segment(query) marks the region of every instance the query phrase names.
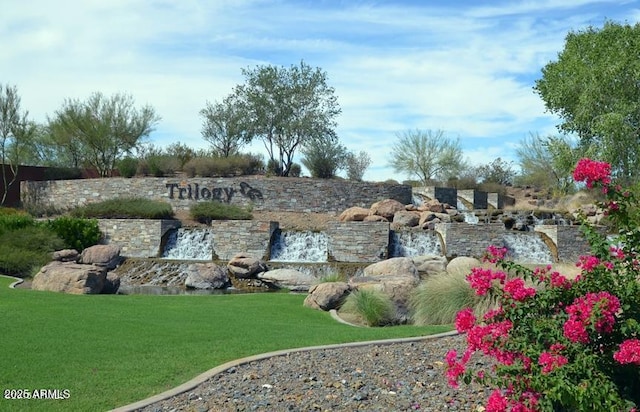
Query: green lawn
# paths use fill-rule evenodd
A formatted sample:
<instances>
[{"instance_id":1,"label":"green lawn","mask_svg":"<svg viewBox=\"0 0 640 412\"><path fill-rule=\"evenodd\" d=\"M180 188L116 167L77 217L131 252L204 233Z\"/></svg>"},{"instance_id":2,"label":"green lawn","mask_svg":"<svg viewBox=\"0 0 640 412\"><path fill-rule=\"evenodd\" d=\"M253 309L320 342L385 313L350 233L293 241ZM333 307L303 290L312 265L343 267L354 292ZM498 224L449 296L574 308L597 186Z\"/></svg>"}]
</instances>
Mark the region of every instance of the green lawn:
<instances>
[{"instance_id":1,"label":"green lawn","mask_svg":"<svg viewBox=\"0 0 640 412\"><path fill-rule=\"evenodd\" d=\"M355 341L417 336L445 331L451 328L403 326L383 328L355 328L335 322L329 314L303 307L304 295L288 294L212 295L207 296L73 295L8 288L11 280L0 277L0 341L2 353L0 360L0 386L3 392L8 389L25 389L31 391L42 389L69 389L70 397L65 400L14 400L0 399L0 411L48 410L103 411L130 403L172 388L211 368L231 360L255 354L289 348Z\"/></svg>"}]
</instances>

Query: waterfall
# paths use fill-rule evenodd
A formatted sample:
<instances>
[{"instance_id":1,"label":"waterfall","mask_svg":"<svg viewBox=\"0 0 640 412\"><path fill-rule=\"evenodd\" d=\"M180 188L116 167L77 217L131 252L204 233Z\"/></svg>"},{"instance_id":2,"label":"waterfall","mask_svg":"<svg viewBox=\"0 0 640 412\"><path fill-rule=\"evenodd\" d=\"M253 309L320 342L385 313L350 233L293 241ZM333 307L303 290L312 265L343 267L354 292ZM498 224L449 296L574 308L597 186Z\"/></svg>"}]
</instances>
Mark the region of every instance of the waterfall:
<instances>
[{"instance_id":1,"label":"waterfall","mask_svg":"<svg viewBox=\"0 0 640 412\"><path fill-rule=\"evenodd\" d=\"M514 233L512 234L506 234L503 239L505 247L507 248L511 257L515 262L520 263L549 264L553 263L553 257L549 249L542 239L535 234Z\"/></svg>"},{"instance_id":2,"label":"waterfall","mask_svg":"<svg viewBox=\"0 0 640 412\"><path fill-rule=\"evenodd\" d=\"M300 231L281 231L277 233L271 248L271 261L290 262L326 262L328 257L328 240L326 234L322 232Z\"/></svg>"},{"instance_id":3,"label":"waterfall","mask_svg":"<svg viewBox=\"0 0 640 412\"><path fill-rule=\"evenodd\" d=\"M473 213L474 212L469 210L463 202L459 199L457 201L457 208L460 213L464 216L465 222L465 223L472 224L478 224L479 222L479 218Z\"/></svg>"},{"instance_id":4,"label":"waterfall","mask_svg":"<svg viewBox=\"0 0 640 412\"><path fill-rule=\"evenodd\" d=\"M400 232L392 231L391 234L390 253L390 257L409 257L427 255L442 255L440 241L437 233L430 231L404 231Z\"/></svg>"},{"instance_id":5,"label":"waterfall","mask_svg":"<svg viewBox=\"0 0 640 412\"><path fill-rule=\"evenodd\" d=\"M170 232L167 243L161 257L166 259L187 260L212 260L213 256L213 232L211 228L181 228L177 230Z\"/></svg>"}]
</instances>

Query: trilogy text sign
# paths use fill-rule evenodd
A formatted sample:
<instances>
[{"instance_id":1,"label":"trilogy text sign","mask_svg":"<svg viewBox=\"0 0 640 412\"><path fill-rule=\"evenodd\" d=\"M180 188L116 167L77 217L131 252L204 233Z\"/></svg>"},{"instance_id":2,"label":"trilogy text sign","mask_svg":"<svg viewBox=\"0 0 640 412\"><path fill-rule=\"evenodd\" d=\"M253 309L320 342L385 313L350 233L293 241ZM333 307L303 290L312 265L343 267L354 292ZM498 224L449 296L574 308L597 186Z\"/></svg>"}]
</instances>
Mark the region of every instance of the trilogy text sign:
<instances>
[{"instance_id":1,"label":"trilogy text sign","mask_svg":"<svg viewBox=\"0 0 640 412\"><path fill-rule=\"evenodd\" d=\"M208 187L202 186L198 183L190 184L192 183L181 182L183 183L167 183L168 195L169 199L190 200L215 200L228 203L238 194L251 200L262 200L263 198L261 191L252 187L247 182L240 182L238 190L234 186L224 187Z\"/></svg>"}]
</instances>

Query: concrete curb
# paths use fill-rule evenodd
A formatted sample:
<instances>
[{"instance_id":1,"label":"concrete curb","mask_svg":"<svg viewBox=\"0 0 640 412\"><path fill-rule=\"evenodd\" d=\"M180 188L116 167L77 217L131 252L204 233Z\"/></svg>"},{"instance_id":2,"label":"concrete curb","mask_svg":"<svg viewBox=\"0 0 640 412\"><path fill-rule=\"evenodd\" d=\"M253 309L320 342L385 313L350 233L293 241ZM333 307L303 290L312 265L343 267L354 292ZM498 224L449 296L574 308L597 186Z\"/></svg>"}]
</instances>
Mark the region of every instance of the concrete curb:
<instances>
[{"instance_id":1,"label":"concrete curb","mask_svg":"<svg viewBox=\"0 0 640 412\"><path fill-rule=\"evenodd\" d=\"M0 275L0 277L8 278L10 279L14 279L15 281L9 285L9 288L13 289L18 285L24 282L24 279L6 275Z\"/></svg>"},{"instance_id":2,"label":"concrete curb","mask_svg":"<svg viewBox=\"0 0 640 412\"><path fill-rule=\"evenodd\" d=\"M399 343L407 343L416 342L450 336L454 336L459 334L455 331L419 337L357 342L300 348L282 350L255 355L231 361L211 369L180 385L172 389L134 403L113 409L109 412L130 412L183 393L193 389L210 378L231 368L276 356L285 356L292 353L315 350L334 349L349 347L356 347L370 345L385 345Z\"/></svg>"}]
</instances>

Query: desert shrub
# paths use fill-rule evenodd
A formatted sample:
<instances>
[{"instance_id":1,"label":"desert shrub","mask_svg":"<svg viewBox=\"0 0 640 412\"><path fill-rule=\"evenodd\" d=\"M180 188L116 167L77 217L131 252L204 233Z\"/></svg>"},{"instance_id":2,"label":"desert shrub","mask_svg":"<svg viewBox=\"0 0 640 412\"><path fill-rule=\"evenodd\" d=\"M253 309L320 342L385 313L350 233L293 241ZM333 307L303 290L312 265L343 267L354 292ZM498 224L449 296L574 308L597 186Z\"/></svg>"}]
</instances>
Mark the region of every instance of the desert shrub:
<instances>
[{"instance_id":1,"label":"desert shrub","mask_svg":"<svg viewBox=\"0 0 640 412\"><path fill-rule=\"evenodd\" d=\"M301 167L299 164L295 163L293 163L290 168L289 175L289 176L294 177L300 177L301 173Z\"/></svg>"},{"instance_id":2,"label":"desert shrub","mask_svg":"<svg viewBox=\"0 0 640 412\"><path fill-rule=\"evenodd\" d=\"M50 229L61 239L65 242L65 247L75 249L81 251L86 248L97 244L102 236L97 221L92 219L86 219L70 217L60 217L53 220L49 220L45 224Z\"/></svg>"},{"instance_id":3,"label":"desert shrub","mask_svg":"<svg viewBox=\"0 0 640 412\"><path fill-rule=\"evenodd\" d=\"M264 170L264 164L260 155L245 154L226 157L215 156L199 157L191 159L184 165L183 169L187 176L192 177L198 176L207 177L246 175L262 173Z\"/></svg>"},{"instance_id":4,"label":"desert shrub","mask_svg":"<svg viewBox=\"0 0 640 412\"><path fill-rule=\"evenodd\" d=\"M340 282L344 282L345 278L342 274L338 273L329 273L324 276L318 279L317 283L321 283Z\"/></svg>"},{"instance_id":5,"label":"desert shrub","mask_svg":"<svg viewBox=\"0 0 640 412\"><path fill-rule=\"evenodd\" d=\"M117 198L89 204L73 209L70 213L73 217L103 219L121 218L128 219L169 219L173 218L173 211L170 204L161 201L157 201L141 198Z\"/></svg>"},{"instance_id":6,"label":"desert shrub","mask_svg":"<svg viewBox=\"0 0 640 412\"><path fill-rule=\"evenodd\" d=\"M273 159L269 159L266 165L266 172L267 176L280 176L282 173L282 167L279 163L279 161Z\"/></svg>"},{"instance_id":7,"label":"desert shrub","mask_svg":"<svg viewBox=\"0 0 640 412\"><path fill-rule=\"evenodd\" d=\"M138 165L138 159L130 157L125 157L119 161L117 165L117 169L121 177L130 178L136 175Z\"/></svg>"},{"instance_id":8,"label":"desert shrub","mask_svg":"<svg viewBox=\"0 0 640 412\"><path fill-rule=\"evenodd\" d=\"M35 224L33 217L27 214L21 213L16 212L15 209L1 208L0 211L0 234L9 231L21 229Z\"/></svg>"},{"instance_id":9,"label":"desert shrub","mask_svg":"<svg viewBox=\"0 0 640 412\"><path fill-rule=\"evenodd\" d=\"M437 274L429 277L420 284L411 295L409 302L413 323L417 325L433 325L450 324L454 322L457 313L461 310L468 307L474 308L474 312L479 316L489 309L489 299L476 296L475 292L466 280L467 273L463 271L454 271L456 272Z\"/></svg>"},{"instance_id":10,"label":"desert shrub","mask_svg":"<svg viewBox=\"0 0 640 412\"><path fill-rule=\"evenodd\" d=\"M146 164L147 170L147 174L156 177L160 177L169 176L175 173L181 167L179 159L173 156L167 155L152 155L147 157L142 161Z\"/></svg>"},{"instance_id":11,"label":"desert shrub","mask_svg":"<svg viewBox=\"0 0 640 412\"><path fill-rule=\"evenodd\" d=\"M250 210L234 205L232 205L216 201L211 201L209 202L198 202L190 207L190 214L191 218L199 222L209 224L214 220L252 220L252 215Z\"/></svg>"},{"instance_id":12,"label":"desert shrub","mask_svg":"<svg viewBox=\"0 0 640 412\"><path fill-rule=\"evenodd\" d=\"M347 313L359 317L369 326L384 326L392 323L395 316L395 308L393 303L389 297L380 291L362 289L351 293L346 299L341 308L341 312Z\"/></svg>"},{"instance_id":13,"label":"desert shrub","mask_svg":"<svg viewBox=\"0 0 640 412\"><path fill-rule=\"evenodd\" d=\"M78 179L82 178L82 172L79 168L61 167L49 167L44 170L44 176L45 180L67 180Z\"/></svg>"}]
</instances>

